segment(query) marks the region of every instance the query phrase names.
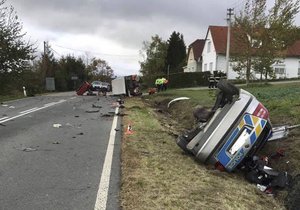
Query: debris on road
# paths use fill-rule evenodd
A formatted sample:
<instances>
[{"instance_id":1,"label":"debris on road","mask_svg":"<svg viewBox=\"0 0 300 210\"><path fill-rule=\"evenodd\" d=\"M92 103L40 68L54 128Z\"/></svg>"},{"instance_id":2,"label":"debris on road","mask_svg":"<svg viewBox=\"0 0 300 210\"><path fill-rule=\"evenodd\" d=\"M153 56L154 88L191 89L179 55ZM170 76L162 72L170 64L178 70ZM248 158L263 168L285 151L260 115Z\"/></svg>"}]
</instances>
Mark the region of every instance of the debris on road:
<instances>
[{"instance_id":1,"label":"debris on road","mask_svg":"<svg viewBox=\"0 0 300 210\"><path fill-rule=\"evenodd\" d=\"M53 124L54 129L55 128L59 128L63 126L60 124Z\"/></svg>"},{"instance_id":2,"label":"debris on road","mask_svg":"<svg viewBox=\"0 0 300 210\"><path fill-rule=\"evenodd\" d=\"M101 110L87 110L84 112L89 113L96 113L100 111Z\"/></svg>"},{"instance_id":3,"label":"debris on road","mask_svg":"<svg viewBox=\"0 0 300 210\"><path fill-rule=\"evenodd\" d=\"M56 141L54 142L51 143L53 144L60 144L60 142Z\"/></svg>"},{"instance_id":4,"label":"debris on road","mask_svg":"<svg viewBox=\"0 0 300 210\"><path fill-rule=\"evenodd\" d=\"M16 150L18 150L26 152L30 152L37 151L37 149L30 147L25 147L17 148L15 147Z\"/></svg>"},{"instance_id":5,"label":"debris on road","mask_svg":"<svg viewBox=\"0 0 300 210\"><path fill-rule=\"evenodd\" d=\"M81 132L76 135L85 135L83 134L85 133Z\"/></svg>"},{"instance_id":6,"label":"debris on road","mask_svg":"<svg viewBox=\"0 0 300 210\"><path fill-rule=\"evenodd\" d=\"M113 114L108 113L104 114L102 112L100 116L103 117L113 117L115 115Z\"/></svg>"},{"instance_id":7,"label":"debris on road","mask_svg":"<svg viewBox=\"0 0 300 210\"><path fill-rule=\"evenodd\" d=\"M64 124L69 127L74 127L72 124L68 123Z\"/></svg>"},{"instance_id":8,"label":"debris on road","mask_svg":"<svg viewBox=\"0 0 300 210\"><path fill-rule=\"evenodd\" d=\"M102 108L102 106L98 105L92 104L92 108Z\"/></svg>"}]
</instances>

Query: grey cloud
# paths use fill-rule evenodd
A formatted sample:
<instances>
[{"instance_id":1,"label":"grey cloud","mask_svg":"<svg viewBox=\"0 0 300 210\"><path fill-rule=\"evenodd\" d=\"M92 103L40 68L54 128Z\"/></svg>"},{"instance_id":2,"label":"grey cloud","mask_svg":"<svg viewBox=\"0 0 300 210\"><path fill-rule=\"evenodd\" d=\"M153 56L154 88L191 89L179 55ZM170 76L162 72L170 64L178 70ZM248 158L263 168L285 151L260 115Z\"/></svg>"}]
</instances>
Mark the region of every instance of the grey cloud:
<instances>
[{"instance_id":1,"label":"grey cloud","mask_svg":"<svg viewBox=\"0 0 300 210\"><path fill-rule=\"evenodd\" d=\"M147 38L149 39L151 35L158 34L162 34L171 28L182 33L178 28L195 27L195 31L202 27L206 28L211 23L221 23L225 24L225 18L226 10L224 10L225 5L224 1L208 1L205 3L192 0L154 0L150 1L134 0L74 0L70 1L66 0L11 0L11 4L25 17L19 16L24 20L37 27L59 32L64 33L89 33L96 34L108 38L113 37L124 45L135 47ZM213 11L209 13L206 11Z\"/></svg>"}]
</instances>

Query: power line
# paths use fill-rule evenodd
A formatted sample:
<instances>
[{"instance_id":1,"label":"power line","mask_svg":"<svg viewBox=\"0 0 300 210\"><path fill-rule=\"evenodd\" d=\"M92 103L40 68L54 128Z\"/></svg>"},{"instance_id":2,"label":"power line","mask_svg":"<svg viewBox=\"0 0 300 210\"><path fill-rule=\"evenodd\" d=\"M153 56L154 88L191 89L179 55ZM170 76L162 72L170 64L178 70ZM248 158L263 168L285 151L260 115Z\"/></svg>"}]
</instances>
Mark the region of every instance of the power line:
<instances>
[{"instance_id":1,"label":"power line","mask_svg":"<svg viewBox=\"0 0 300 210\"><path fill-rule=\"evenodd\" d=\"M61 56L61 54L56 51L51 47L49 47L51 50L59 56Z\"/></svg>"},{"instance_id":2,"label":"power line","mask_svg":"<svg viewBox=\"0 0 300 210\"><path fill-rule=\"evenodd\" d=\"M230 4L230 6L227 6L234 9L237 11L240 9L241 9L241 7L245 4L247 0L238 0L235 2Z\"/></svg>"},{"instance_id":3,"label":"power line","mask_svg":"<svg viewBox=\"0 0 300 210\"><path fill-rule=\"evenodd\" d=\"M135 54L137 55L133 55L117 54L111 54L103 53L92 51L77 49L66 47L58 45L52 44L53 45L57 47L73 51L88 53L96 54L98 55L109 56L124 57L135 57L135 58L139 55Z\"/></svg>"}]
</instances>

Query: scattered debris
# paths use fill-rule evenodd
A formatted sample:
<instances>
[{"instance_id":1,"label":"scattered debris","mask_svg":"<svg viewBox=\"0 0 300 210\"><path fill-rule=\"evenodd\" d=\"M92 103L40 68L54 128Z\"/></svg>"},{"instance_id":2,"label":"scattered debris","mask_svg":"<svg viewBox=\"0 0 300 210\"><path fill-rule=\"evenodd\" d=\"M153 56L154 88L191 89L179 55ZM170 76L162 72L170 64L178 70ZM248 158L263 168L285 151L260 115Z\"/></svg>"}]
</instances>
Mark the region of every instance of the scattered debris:
<instances>
[{"instance_id":1,"label":"scattered debris","mask_svg":"<svg viewBox=\"0 0 300 210\"><path fill-rule=\"evenodd\" d=\"M120 104L118 105L124 104L124 100L120 98L118 100L117 98L117 102Z\"/></svg>"},{"instance_id":2,"label":"scattered debris","mask_svg":"<svg viewBox=\"0 0 300 210\"><path fill-rule=\"evenodd\" d=\"M83 134L85 133L81 132L76 135L85 135Z\"/></svg>"},{"instance_id":3,"label":"scattered debris","mask_svg":"<svg viewBox=\"0 0 300 210\"><path fill-rule=\"evenodd\" d=\"M64 124L69 127L74 127L72 124L68 123Z\"/></svg>"},{"instance_id":4,"label":"scattered debris","mask_svg":"<svg viewBox=\"0 0 300 210\"><path fill-rule=\"evenodd\" d=\"M19 148L15 148L15 149L26 152L30 152L37 151L37 149L30 147L23 147Z\"/></svg>"},{"instance_id":5,"label":"scattered debris","mask_svg":"<svg viewBox=\"0 0 300 210\"><path fill-rule=\"evenodd\" d=\"M73 117L80 118L78 117L80 116L76 115Z\"/></svg>"},{"instance_id":6,"label":"scattered debris","mask_svg":"<svg viewBox=\"0 0 300 210\"><path fill-rule=\"evenodd\" d=\"M180 98L176 98L172 100L168 103L167 108L169 108L172 103L183 100L187 100L191 98L185 97L178 97Z\"/></svg>"},{"instance_id":7,"label":"scattered debris","mask_svg":"<svg viewBox=\"0 0 300 210\"><path fill-rule=\"evenodd\" d=\"M96 113L100 111L101 110L86 110L86 113Z\"/></svg>"},{"instance_id":8,"label":"scattered debris","mask_svg":"<svg viewBox=\"0 0 300 210\"><path fill-rule=\"evenodd\" d=\"M98 105L92 104L92 108L102 108L102 106Z\"/></svg>"},{"instance_id":9,"label":"scattered debris","mask_svg":"<svg viewBox=\"0 0 300 210\"><path fill-rule=\"evenodd\" d=\"M123 105L121 105L118 107L122 109L126 107L122 104Z\"/></svg>"},{"instance_id":10,"label":"scattered debris","mask_svg":"<svg viewBox=\"0 0 300 210\"><path fill-rule=\"evenodd\" d=\"M113 117L115 115L113 114L108 114L110 113L102 114L101 112L101 117Z\"/></svg>"},{"instance_id":11,"label":"scattered debris","mask_svg":"<svg viewBox=\"0 0 300 210\"><path fill-rule=\"evenodd\" d=\"M151 95L156 93L157 91L157 89L155 88L149 88L148 90L148 94Z\"/></svg>"},{"instance_id":12,"label":"scattered debris","mask_svg":"<svg viewBox=\"0 0 300 210\"><path fill-rule=\"evenodd\" d=\"M59 128L63 126L60 124L53 124L54 129L55 128Z\"/></svg>"},{"instance_id":13,"label":"scattered debris","mask_svg":"<svg viewBox=\"0 0 300 210\"><path fill-rule=\"evenodd\" d=\"M113 130L117 131L121 130L116 128Z\"/></svg>"},{"instance_id":14,"label":"scattered debris","mask_svg":"<svg viewBox=\"0 0 300 210\"><path fill-rule=\"evenodd\" d=\"M288 172L279 172L268 166L269 162L269 158L267 157L260 158L257 156L253 156L252 159L247 162L246 161L245 167L242 169L245 170L245 178L252 183L258 184L257 185L258 189L268 194L274 194L274 191L278 188L283 188L287 186L289 186L291 180L291 176L286 173Z\"/></svg>"},{"instance_id":15,"label":"scattered debris","mask_svg":"<svg viewBox=\"0 0 300 210\"><path fill-rule=\"evenodd\" d=\"M119 113L116 113L117 116L126 116L128 114L117 112Z\"/></svg>"},{"instance_id":16,"label":"scattered debris","mask_svg":"<svg viewBox=\"0 0 300 210\"><path fill-rule=\"evenodd\" d=\"M56 141L54 142L51 143L53 144L60 144L60 142Z\"/></svg>"}]
</instances>

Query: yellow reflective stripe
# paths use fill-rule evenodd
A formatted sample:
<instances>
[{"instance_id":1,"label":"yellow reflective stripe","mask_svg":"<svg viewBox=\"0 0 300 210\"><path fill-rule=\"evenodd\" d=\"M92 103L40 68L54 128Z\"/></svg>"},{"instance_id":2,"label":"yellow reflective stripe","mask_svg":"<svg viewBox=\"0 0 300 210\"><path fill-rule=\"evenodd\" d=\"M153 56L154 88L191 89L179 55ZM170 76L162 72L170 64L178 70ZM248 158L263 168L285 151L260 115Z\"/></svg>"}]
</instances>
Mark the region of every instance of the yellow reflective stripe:
<instances>
[{"instance_id":1,"label":"yellow reflective stripe","mask_svg":"<svg viewBox=\"0 0 300 210\"><path fill-rule=\"evenodd\" d=\"M256 125L258 121L259 121L261 120L257 117L253 116L251 116L253 124L254 125Z\"/></svg>"}]
</instances>

